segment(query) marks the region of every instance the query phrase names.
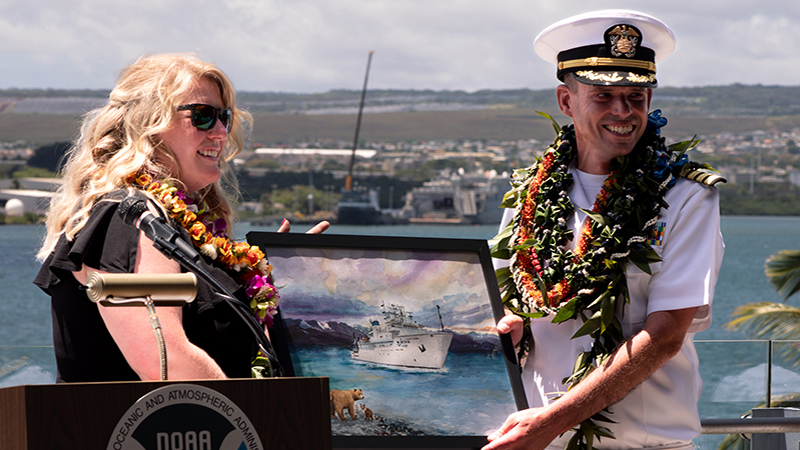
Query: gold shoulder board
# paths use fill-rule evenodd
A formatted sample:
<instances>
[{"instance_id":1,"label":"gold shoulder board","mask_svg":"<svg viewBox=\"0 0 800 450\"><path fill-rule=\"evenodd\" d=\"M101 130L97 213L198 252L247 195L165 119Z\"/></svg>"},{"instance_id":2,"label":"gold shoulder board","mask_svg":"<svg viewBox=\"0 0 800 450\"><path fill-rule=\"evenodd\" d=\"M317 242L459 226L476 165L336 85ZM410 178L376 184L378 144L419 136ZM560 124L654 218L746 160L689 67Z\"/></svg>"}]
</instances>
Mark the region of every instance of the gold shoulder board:
<instances>
[{"instance_id":1,"label":"gold shoulder board","mask_svg":"<svg viewBox=\"0 0 800 450\"><path fill-rule=\"evenodd\" d=\"M709 186L714 186L718 183L726 183L727 181L725 178L713 172L701 169L689 169L685 167L680 176Z\"/></svg>"}]
</instances>

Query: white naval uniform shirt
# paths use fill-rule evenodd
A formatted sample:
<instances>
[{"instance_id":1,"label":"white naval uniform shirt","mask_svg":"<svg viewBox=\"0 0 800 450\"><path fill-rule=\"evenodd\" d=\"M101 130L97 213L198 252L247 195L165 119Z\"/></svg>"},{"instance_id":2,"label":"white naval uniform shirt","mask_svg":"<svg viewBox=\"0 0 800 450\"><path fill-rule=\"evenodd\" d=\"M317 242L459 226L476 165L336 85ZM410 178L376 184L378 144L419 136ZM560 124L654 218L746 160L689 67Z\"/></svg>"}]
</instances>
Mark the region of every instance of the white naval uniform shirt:
<instances>
[{"instance_id":1,"label":"white naval uniform shirt","mask_svg":"<svg viewBox=\"0 0 800 450\"><path fill-rule=\"evenodd\" d=\"M700 434L700 422L697 406L702 385L698 369L698 358L693 343L694 333L704 330L710 325L714 289L724 249L719 223L718 192L714 189L690 180L680 179L664 197L670 208L661 211L656 227L660 231L651 243L663 261L650 264L652 277L630 263L627 268L627 281L631 302L623 308L621 322L626 339L642 330L647 315L654 312L699 307L680 352L643 383L610 408L609 418L617 423L607 425L617 439L604 438L593 445L598 449L675 449L692 448L691 440ZM534 347L522 374L529 405L533 407L544 406L568 389L560 382L571 374L578 354L590 347L593 339L587 336L576 339L570 339L582 324L581 320L572 320L559 324L551 324L551 317L532 320ZM576 237L585 216L578 208L590 210L606 176L580 172L572 167L574 182L569 195L576 209L571 225ZM550 444L555 448L564 448L572 433L568 432ZM513 210L507 209L501 224L501 230L513 216Z\"/></svg>"}]
</instances>

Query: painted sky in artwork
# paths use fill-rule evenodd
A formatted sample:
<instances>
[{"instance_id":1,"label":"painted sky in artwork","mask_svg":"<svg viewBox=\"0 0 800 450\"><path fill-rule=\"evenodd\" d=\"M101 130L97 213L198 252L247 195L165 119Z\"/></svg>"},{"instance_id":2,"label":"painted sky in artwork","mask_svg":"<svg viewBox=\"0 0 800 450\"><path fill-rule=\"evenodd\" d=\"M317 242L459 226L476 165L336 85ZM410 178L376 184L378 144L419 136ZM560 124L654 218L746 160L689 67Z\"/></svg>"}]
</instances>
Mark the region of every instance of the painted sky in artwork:
<instances>
[{"instance_id":1,"label":"painted sky in artwork","mask_svg":"<svg viewBox=\"0 0 800 450\"><path fill-rule=\"evenodd\" d=\"M469 253L447 254L424 252L358 250L346 249L270 249L270 261L275 267L274 275L276 283L281 289L281 308L287 316L309 320L334 321L366 325L368 317L380 316L382 302L400 305L413 314L414 320L428 327L438 327L437 304L440 308L445 327L457 331L487 330L494 324L483 274L477 255Z\"/></svg>"}]
</instances>

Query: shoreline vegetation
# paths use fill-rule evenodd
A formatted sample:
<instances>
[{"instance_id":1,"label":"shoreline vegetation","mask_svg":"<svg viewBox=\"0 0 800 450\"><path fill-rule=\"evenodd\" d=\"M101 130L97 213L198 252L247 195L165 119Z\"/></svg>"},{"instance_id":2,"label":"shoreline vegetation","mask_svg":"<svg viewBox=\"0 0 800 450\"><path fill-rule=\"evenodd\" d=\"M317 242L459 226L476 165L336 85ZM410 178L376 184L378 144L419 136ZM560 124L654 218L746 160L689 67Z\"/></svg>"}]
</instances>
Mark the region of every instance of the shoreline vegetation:
<instances>
[{"instance_id":1,"label":"shoreline vegetation","mask_svg":"<svg viewBox=\"0 0 800 450\"><path fill-rule=\"evenodd\" d=\"M722 216L800 217L800 190L773 195L768 193L758 194L751 196L746 193L727 192L723 189L720 196L720 211ZM237 218L237 222L246 222L260 226L273 226L277 229L284 217L294 225L300 225L315 224L322 220L335 221L335 215L333 211L319 211L312 216L297 213L264 215L240 214ZM0 213L0 225L43 225L45 217L28 212L23 216L10 216ZM408 226L428 227L432 224L421 223L423 224L408 224ZM439 223L438 226L450 226L446 223ZM378 227L382 225L374 225Z\"/></svg>"},{"instance_id":2,"label":"shoreline vegetation","mask_svg":"<svg viewBox=\"0 0 800 450\"><path fill-rule=\"evenodd\" d=\"M371 90L367 94L358 148L377 149L379 159L357 161L354 178L358 186L378 189L381 208L402 208L407 192L435 178L465 170L471 172L494 170L498 174L529 165L533 155L553 141L553 125L536 111L557 112L553 89L533 89L473 91ZM721 170L730 182L720 187L722 215L800 216L800 188L789 182L800 180L800 103L800 86L729 85L688 88L662 87L654 90L652 107L661 109L670 122L663 130L668 143L698 137L704 142L689 157ZM237 165L242 196L239 220L266 223L286 217L298 223L330 218L344 182L348 162L340 160L271 160L255 153L256 148L326 148L351 149L360 90L338 90L314 94L239 92L238 102L255 116L250 145ZM78 130L82 114L104 103L109 90L0 89L0 144L5 145L0 156L0 182L13 178L11 189L23 177L54 177L61 157ZM22 217L0 216L0 223L39 223L40 217L28 213ZM14 149L27 146L32 156L20 158ZM569 123L566 117L553 115L561 125ZM303 199L314 196L313 209Z\"/></svg>"}]
</instances>

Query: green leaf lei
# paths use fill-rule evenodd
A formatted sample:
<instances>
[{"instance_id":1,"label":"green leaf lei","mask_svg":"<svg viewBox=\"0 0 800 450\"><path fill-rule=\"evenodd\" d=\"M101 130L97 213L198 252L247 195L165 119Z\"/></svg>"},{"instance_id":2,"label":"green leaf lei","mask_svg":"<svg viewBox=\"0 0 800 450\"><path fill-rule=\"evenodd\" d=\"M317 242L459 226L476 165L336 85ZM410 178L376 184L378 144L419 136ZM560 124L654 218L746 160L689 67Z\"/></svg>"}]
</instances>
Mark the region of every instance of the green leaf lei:
<instances>
[{"instance_id":1,"label":"green leaf lei","mask_svg":"<svg viewBox=\"0 0 800 450\"><path fill-rule=\"evenodd\" d=\"M589 335L594 339L592 348L578 356L572 375L562 382L573 387L606 361L624 340L620 322L615 313L620 302L630 302L625 279L626 262L631 262L649 275L649 263L661 260L649 243L660 209L669 207L663 197L682 174L694 169L711 167L690 161L684 153L699 143L696 139L666 146L658 130L667 122L658 109L650 114L646 131L630 154L616 158L592 211L584 211L588 216L573 251L564 247L575 235L568 224L576 209L567 194L574 180L568 169L577 156L573 125L560 127L550 115L539 113L552 121L557 137L533 166L515 171L512 177L512 189L505 195L502 206L515 209L514 219L490 242L492 257L510 260L510 266L496 271L503 302L508 309L526 319L525 334L519 348L520 366L524 366L531 344L530 319L553 315L553 324L579 318L583 324L572 338ZM592 449L594 437L614 437L609 429L597 423L614 423L603 414L604 410L573 428L575 434L567 446L568 450Z\"/></svg>"}]
</instances>

